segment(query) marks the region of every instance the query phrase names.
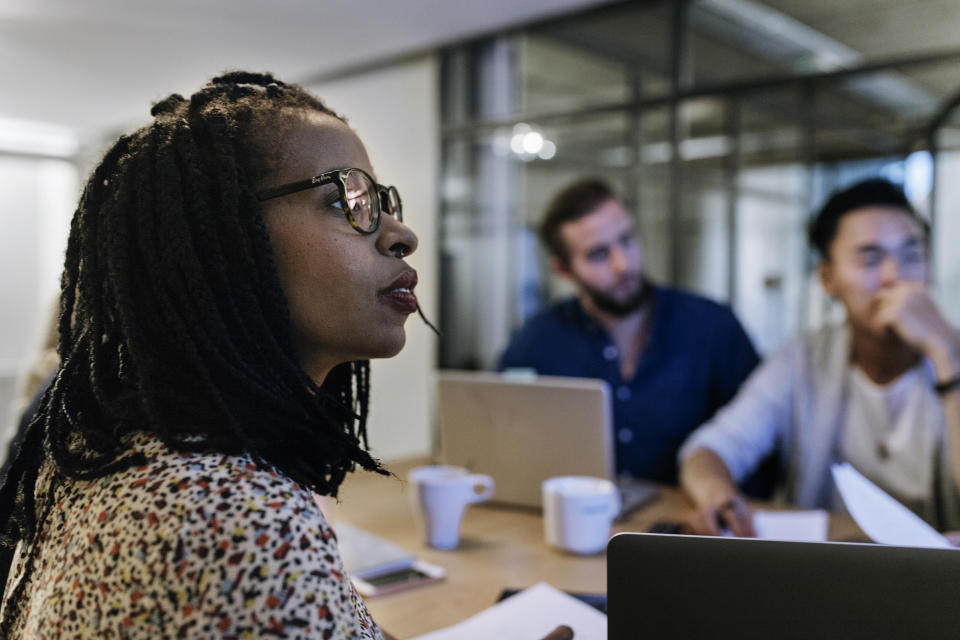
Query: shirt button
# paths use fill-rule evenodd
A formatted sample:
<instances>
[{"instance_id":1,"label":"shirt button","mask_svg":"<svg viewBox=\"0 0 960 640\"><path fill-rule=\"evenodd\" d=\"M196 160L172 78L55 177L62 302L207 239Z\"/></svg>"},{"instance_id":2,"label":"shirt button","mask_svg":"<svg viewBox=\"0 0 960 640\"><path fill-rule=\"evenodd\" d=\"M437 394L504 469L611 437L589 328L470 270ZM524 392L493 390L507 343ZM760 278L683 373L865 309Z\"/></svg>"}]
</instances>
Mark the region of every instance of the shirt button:
<instances>
[{"instance_id":1,"label":"shirt button","mask_svg":"<svg viewBox=\"0 0 960 640\"><path fill-rule=\"evenodd\" d=\"M615 360L618 356L618 350L616 346L612 345L607 345L603 350L603 358L609 361Z\"/></svg>"},{"instance_id":2,"label":"shirt button","mask_svg":"<svg viewBox=\"0 0 960 640\"><path fill-rule=\"evenodd\" d=\"M616 390L616 398L621 401L625 401L629 399L631 395L630 388L626 386L619 386Z\"/></svg>"},{"instance_id":3,"label":"shirt button","mask_svg":"<svg viewBox=\"0 0 960 640\"><path fill-rule=\"evenodd\" d=\"M631 429L627 428L622 428L617 432L617 437L620 442L625 444L631 442L633 438L633 433Z\"/></svg>"}]
</instances>

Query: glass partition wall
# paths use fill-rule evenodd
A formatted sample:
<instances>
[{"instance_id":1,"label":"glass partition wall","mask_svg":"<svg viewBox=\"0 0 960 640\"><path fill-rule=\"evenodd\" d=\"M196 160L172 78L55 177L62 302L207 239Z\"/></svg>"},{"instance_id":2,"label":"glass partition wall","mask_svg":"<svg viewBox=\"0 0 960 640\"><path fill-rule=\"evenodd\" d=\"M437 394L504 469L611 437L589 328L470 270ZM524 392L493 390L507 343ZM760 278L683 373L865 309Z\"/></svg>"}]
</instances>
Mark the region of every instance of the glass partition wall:
<instances>
[{"instance_id":1,"label":"glass partition wall","mask_svg":"<svg viewBox=\"0 0 960 640\"><path fill-rule=\"evenodd\" d=\"M960 197L940 185L947 155L960 146L960 118L944 115L960 82L960 50L921 51L892 58L846 45L838 32L827 36L788 14L790 2L692 1L624 2L514 32L452 47L442 52L441 303L442 340L439 355L441 368L491 368L513 329L538 308L572 291L552 271L535 235L539 218L552 193L579 176L599 176L608 180L637 214L648 276L731 304L760 350L767 353L799 330L817 325L839 313L818 289L804 232L810 212L835 188L866 176L883 175L906 184L909 195L938 227L947 224L938 213ZM960 266L942 257L937 270L960 275ZM936 198L932 198L933 157L938 164Z\"/></svg>"},{"instance_id":2,"label":"glass partition wall","mask_svg":"<svg viewBox=\"0 0 960 640\"><path fill-rule=\"evenodd\" d=\"M938 276L937 289L943 309L954 326L960 326L960 252L957 247L960 239L960 169L960 90L948 102L933 121L928 131L930 149L932 153L933 187L930 197L932 222L936 229L932 245L934 254L935 272ZM923 175L930 168L920 165L906 169Z\"/></svg>"}]
</instances>

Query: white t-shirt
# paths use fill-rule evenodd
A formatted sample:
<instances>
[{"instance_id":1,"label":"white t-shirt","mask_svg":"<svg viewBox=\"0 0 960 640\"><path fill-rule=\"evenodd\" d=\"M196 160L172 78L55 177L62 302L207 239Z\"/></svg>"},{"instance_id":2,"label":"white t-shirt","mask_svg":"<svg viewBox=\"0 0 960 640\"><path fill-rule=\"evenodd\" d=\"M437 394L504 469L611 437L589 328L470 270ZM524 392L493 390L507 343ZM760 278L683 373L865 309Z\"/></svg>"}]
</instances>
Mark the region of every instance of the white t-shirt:
<instances>
[{"instance_id":1,"label":"white t-shirt","mask_svg":"<svg viewBox=\"0 0 960 640\"><path fill-rule=\"evenodd\" d=\"M858 367L851 367L848 373L848 398L846 419L839 441L839 457L853 466L862 474L916 513L922 514L926 503L932 500L934 461L943 440L942 420L930 418L941 410L935 395L928 387L921 364L884 386L875 383Z\"/></svg>"}]
</instances>

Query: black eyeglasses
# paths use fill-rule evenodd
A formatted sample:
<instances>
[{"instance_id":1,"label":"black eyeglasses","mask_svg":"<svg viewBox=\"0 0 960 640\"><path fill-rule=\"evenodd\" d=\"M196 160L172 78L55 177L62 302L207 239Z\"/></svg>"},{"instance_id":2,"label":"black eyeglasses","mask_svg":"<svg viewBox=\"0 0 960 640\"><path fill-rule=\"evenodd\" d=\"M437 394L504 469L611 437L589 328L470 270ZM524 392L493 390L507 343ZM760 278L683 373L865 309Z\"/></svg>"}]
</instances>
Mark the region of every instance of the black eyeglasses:
<instances>
[{"instance_id":1,"label":"black eyeglasses","mask_svg":"<svg viewBox=\"0 0 960 640\"><path fill-rule=\"evenodd\" d=\"M397 189L376 183L368 173L358 168L346 168L329 171L313 177L261 191L256 195L260 202L331 183L336 184L339 190L340 199L333 204L342 210L352 227L362 234L371 234L378 230L382 211L402 222L402 204Z\"/></svg>"}]
</instances>

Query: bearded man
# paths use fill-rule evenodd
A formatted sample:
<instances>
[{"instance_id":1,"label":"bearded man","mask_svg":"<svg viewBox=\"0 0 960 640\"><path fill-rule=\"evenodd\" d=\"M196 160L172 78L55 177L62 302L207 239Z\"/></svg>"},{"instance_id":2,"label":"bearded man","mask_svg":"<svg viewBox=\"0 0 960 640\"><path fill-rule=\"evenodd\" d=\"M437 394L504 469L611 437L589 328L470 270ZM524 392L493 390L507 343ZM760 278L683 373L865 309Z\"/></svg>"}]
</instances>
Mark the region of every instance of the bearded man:
<instances>
[{"instance_id":1,"label":"bearded man","mask_svg":"<svg viewBox=\"0 0 960 640\"><path fill-rule=\"evenodd\" d=\"M758 362L757 352L730 308L687 292L652 283L644 274L643 253L634 217L606 183L592 179L577 182L560 191L547 207L540 230L541 239L550 253L553 271L576 286L576 295L534 315L514 334L499 363L499 369L532 368L540 374L595 378L607 380L612 392L617 468L618 474L673 484L677 483L677 453L686 436L734 396L739 387Z\"/></svg>"}]
</instances>

